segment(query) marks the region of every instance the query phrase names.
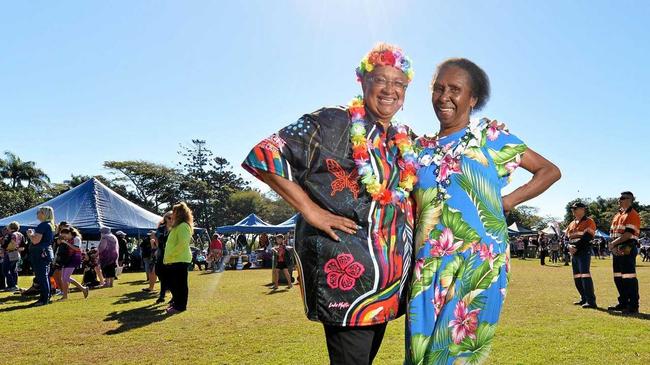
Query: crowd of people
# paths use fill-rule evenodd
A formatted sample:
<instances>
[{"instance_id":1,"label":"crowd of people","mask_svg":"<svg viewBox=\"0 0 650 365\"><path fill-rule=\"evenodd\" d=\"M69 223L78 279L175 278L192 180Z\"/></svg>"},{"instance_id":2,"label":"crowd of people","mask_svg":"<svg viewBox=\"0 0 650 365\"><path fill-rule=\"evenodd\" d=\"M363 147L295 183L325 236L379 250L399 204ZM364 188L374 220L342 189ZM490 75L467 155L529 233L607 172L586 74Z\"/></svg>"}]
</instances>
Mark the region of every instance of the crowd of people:
<instances>
[{"instance_id":1,"label":"crowd of people","mask_svg":"<svg viewBox=\"0 0 650 365\"><path fill-rule=\"evenodd\" d=\"M32 306L39 306L50 304L52 295L61 295L60 301L68 300L71 284L88 299L90 288L111 288L126 260L126 234L120 231L113 233L109 227L99 228L100 238L98 246L84 250L82 246L82 236L78 229L65 221L55 224L55 213L51 207L45 206L38 209L37 216L40 223L33 229L27 229L23 236L19 222L12 222L3 230L0 259L2 260L0 280L0 289L19 295L29 295L38 294L39 298ZM192 210L182 201L164 215L156 230L150 231L146 238L138 245L148 282L148 287L142 289L147 292L154 292L156 281L160 281L160 291L156 303L164 303L166 292L172 293L167 311L168 315L186 311L188 296L188 271L195 260L190 248L194 231ZM19 264L21 273L26 274L32 272L34 276L31 287L27 289L20 289L18 285ZM84 272L81 283L74 278L73 274L77 270Z\"/></svg>"}]
</instances>

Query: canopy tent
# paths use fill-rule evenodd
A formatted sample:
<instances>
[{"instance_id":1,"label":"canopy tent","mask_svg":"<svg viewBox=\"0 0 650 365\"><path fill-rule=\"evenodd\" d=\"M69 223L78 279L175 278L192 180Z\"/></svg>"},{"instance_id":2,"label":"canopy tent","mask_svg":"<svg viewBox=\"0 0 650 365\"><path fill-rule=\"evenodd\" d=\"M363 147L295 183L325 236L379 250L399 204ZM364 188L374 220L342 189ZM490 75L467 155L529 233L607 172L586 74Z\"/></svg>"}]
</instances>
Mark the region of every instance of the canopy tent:
<instances>
[{"instance_id":1,"label":"canopy tent","mask_svg":"<svg viewBox=\"0 0 650 365\"><path fill-rule=\"evenodd\" d=\"M606 239L610 239L610 235L600 230L596 230L595 237L598 237Z\"/></svg>"},{"instance_id":2,"label":"canopy tent","mask_svg":"<svg viewBox=\"0 0 650 365\"><path fill-rule=\"evenodd\" d=\"M557 233L553 227L551 226L547 226L547 227L540 231L546 235L557 235Z\"/></svg>"},{"instance_id":3,"label":"canopy tent","mask_svg":"<svg viewBox=\"0 0 650 365\"><path fill-rule=\"evenodd\" d=\"M34 228L40 223L35 215L41 206L51 206L54 210L56 222L65 221L78 229L85 238L99 237L99 228L106 227L111 228L113 232L122 231L131 236L145 236L148 231L156 228L163 218L140 207L121 196L103 184L98 180L93 178L80 185L48 201L25 211L0 220L0 228L15 220L21 225L21 229Z\"/></svg>"},{"instance_id":4,"label":"canopy tent","mask_svg":"<svg viewBox=\"0 0 650 365\"><path fill-rule=\"evenodd\" d=\"M523 226L516 222L515 222L508 227L509 234L519 235L522 234L531 234L535 233L531 230Z\"/></svg>"},{"instance_id":5,"label":"canopy tent","mask_svg":"<svg viewBox=\"0 0 650 365\"><path fill-rule=\"evenodd\" d=\"M290 218L283 222L277 225L279 227L286 227L291 229L292 230L295 228L297 221L300 216L299 212Z\"/></svg>"},{"instance_id":6,"label":"canopy tent","mask_svg":"<svg viewBox=\"0 0 650 365\"><path fill-rule=\"evenodd\" d=\"M253 213L252 213L234 225L222 226L217 228L216 232L221 234L236 233L251 233L255 234L268 233L285 233L293 230L295 226L295 222L292 226L290 222L295 216L277 226L272 225L264 221Z\"/></svg>"}]
</instances>

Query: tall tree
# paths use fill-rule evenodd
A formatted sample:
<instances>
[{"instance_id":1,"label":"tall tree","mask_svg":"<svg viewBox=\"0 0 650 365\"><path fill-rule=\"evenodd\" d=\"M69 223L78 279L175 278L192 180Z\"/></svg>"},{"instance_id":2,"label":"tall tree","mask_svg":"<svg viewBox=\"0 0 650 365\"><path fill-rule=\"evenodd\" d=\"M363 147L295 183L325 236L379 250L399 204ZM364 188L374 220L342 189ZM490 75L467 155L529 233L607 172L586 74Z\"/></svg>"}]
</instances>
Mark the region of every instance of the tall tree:
<instances>
[{"instance_id":1,"label":"tall tree","mask_svg":"<svg viewBox=\"0 0 650 365\"><path fill-rule=\"evenodd\" d=\"M0 164L0 177L4 180L8 181L9 185L12 189L23 187L23 183L26 183L26 188L33 188L37 190L41 190L46 188L50 181L49 177L45 173L42 169L36 167L36 163L32 161L24 161L17 155L9 151L5 151L4 155L5 157Z\"/></svg>"},{"instance_id":2,"label":"tall tree","mask_svg":"<svg viewBox=\"0 0 650 365\"><path fill-rule=\"evenodd\" d=\"M212 152L207 146L205 140L193 139L191 145L181 145L178 152L182 159L179 166L184 175L181 187L183 198L193 210L196 224L211 231L216 226L222 224L227 218L227 207L231 194L244 188L248 185L242 178L231 171L230 165L226 159L214 156Z\"/></svg>"},{"instance_id":3,"label":"tall tree","mask_svg":"<svg viewBox=\"0 0 650 365\"><path fill-rule=\"evenodd\" d=\"M162 213L165 209L169 209L171 204L179 200L179 189L182 179L180 172L176 169L170 168L163 165L145 161L104 161L104 167L118 172L124 176L112 180L112 184L125 182L132 187L132 192L143 206L152 210L158 213Z\"/></svg>"}]
</instances>

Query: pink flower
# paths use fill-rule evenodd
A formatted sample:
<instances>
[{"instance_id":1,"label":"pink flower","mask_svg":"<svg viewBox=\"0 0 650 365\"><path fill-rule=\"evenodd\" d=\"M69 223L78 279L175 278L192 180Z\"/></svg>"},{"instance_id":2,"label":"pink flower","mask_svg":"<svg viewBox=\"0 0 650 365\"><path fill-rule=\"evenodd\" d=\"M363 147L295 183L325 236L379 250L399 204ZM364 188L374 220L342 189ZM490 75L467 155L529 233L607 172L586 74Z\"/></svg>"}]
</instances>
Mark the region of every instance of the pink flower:
<instances>
[{"instance_id":1,"label":"pink flower","mask_svg":"<svg viewBox=\"0 0 650 365\"><path fill-rule=\"evenodd\" d=\"M365 269L360 263L354 261L354 257L350 254L339 254L335 259L333 258L328 261L324 266L324 270L327 275L326 279L328 286L332 289L340 289L344 291L349 291L355 286L356 280L364 273Z\"/></svg>"},{"instance_id":2,"label":"pink flower","mask_svg":"<svg viewBox=\"0 0 650 365\"><path fill-rule=\"evenodd\" d=\"M521 161L521 155L517 154L519 155L516 155L515 160L507 163L505 165L506 170L510 173L511 173L520 165Z\"/></svg>"},{"instance_id":3,"label":"pink flower","mask_svg":"<svg viewBox=\"0 0 650 365\"><path fill-rule=\"evenodd\" d=\"M435 315L437 317L442 309L445 303L446 297L448 290L444 288L441 292L439 289L440 288L436 286L434 293L434 299L432 299L432 303L434 307Z\"/></svg>"},{"instance_id":4,"label":"pink flower","mask_svg":"<svg viewBox=\"0 0 650 365\"><path fill-rule=\"evenodd\" d=\"M438 176L436 180L439 182L446 180L450 176L455 173L461 173L460 156L453 156L446 154L440 163L440 170Z\"/></svg>"},{"instance_id":5,"label":"pink flower","mask_svg":"<svg viewBox=\"0 0 650 365\"><path fill-rule=\"evenodd\" d=\"M418 259L415 263L414 273L417 280L419 281L421 278L421 271L424 265L425 260L421 258L422 259Z\"/></svg>"},{"instance_id":6,"label":"pink flower","mask_svg":"<svg viewBox=\"0 0 650 365\"><path fill-rule=\"evenodd\" d=\"M502 123L500 124L495 120L488 125L487 134L487 136L490 141L492 141L496 140L500 133L509 134L506 129L506 125Z\"/></svg>"},{"instance_id":7,"label":"pink flower","mask_svg":"<svg viewBox=\"0 0 650 365\"><path fill-rule=\"evenodd\" d=\"M460 344L467 336L474 340L476 337L475 333L478 326L478 317L479 309L468 311L464 301L460 300L457 304L454 313L455 319L451 320L448 327L452 327L452 339L455 344Z\"/></svg>"},{"instance_id":8,"label":"pink flower","mask_svg":"<svg viewBox=\"0 0 650 365\"><path fill-rule=\"evenodd\" d=\"M441 235L438 240L430 239L428 240L431 246L430 254L434 257L440 257L444 255L450 254L457 250L463 243L463 241L458 241L454 243L454 238L453 233L450 228L445 227L443 230Z\"/></svg>"},{"instance_id":9,"label":"pink flower","mask_svg":"<svg viewBox=\"0 0 650 365\"><path fill-rule=\"evenodd\" d=\"M437 138L429 137L425 135L425 136L420 137L418 141L420 145L424 148L434 148L438 145L437 140Z\"/></svg>"},{"instance_id":10,"label":"pink flower","mask_svg":"<svg viewBox=\"0 0 650 365\"><path fill-rule=\"evenodd\" d=\"M491 269L493 268L493 263L496 256L496 255L493 251L493 244L490 244L489 248L486 244L485 244L481 244L480 247L479 254L480 258L484 261L489 260L489 264Z\"/></svg>"},{"instance_id":11,"label":"pink flower","mask_svg":"<svg viewBox=\"0 0 650 365\"><path fill-rule=\"evenodd\" d=\"M487 132L487 136L490 141L492 141L496 140L500 132L499 131L499 126L497 122L498 121L492 121L488 126Z\"/></svg>"}]
</instances>

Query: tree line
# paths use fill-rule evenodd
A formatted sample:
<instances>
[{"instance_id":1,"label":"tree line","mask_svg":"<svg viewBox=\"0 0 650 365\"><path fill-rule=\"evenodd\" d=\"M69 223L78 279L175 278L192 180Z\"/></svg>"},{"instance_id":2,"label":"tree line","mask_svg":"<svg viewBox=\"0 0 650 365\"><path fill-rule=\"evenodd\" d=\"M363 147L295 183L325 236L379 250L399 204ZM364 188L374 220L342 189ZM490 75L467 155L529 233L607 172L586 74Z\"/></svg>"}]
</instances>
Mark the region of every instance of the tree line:
<instances>
[{"instance_id":1,"label":"tree line","mask_svg":"<svg viewBox=\"0 0 650 365\"><path fill-rule=\"evenodd\" d=\"M156 214L162 214L178 201L185 201L193 210L197 226L211 231L218 226L236 223L247 215L254 212L267 222L274 224L280 223L291 217L295 212L286 202L274 193L263 194L258 190L253 188L240 176L232 171L232 167L226 159L215 155L204 140L195 139L188 145L180 145L178 150L179 160L174 166L139 160L117 161L104 161L103 166L110 172L106 175L94 176L107 186L134 203ZM0 161L0 218L21 212L59 195L89 180L92 176L72 174L70 179L62 183L52 183L46 172L36 166L34 161L24 161L14 153L6 151Z\"/></svg>"},{"instance_id":2,"label":"tree line","mask_svg":"<svg viewBox=\"0 0 650 365\"><path fill-rule=\"evenodd\" d=\"M175 202L184 201L193 209L197 225L212 231L215 227L234 223L253 212L269 223L278 224L291 217L295 212L286 202L273 192L262 194L259 190L251 188L248 183L232 171L230 163L224 158L214 155L204 140L195 139L188 145L180 145L178 151L179 161L172 166L139 160L117 161L104 161L103 166L110 171L108 176L101 175L95 176L106 185L134 203L154 213L161 214L170 209ZM29 209L87 181L91 176L73 174L70 179L62 183L52 183L47 174L32 161L24 161L14 153L6 151L0 161L0 217L4 217ZM618 198L574 199L565 205L564 227L572 220L570 206L577 200L587 204L590 216L595 220L599 229L608 232L613 217L618 210ZM531 229L541 229L558 218L549 216L539 216L539 208L522 205L510 211L506 218L508 225L517 222ZM650 222L650 206L635 202L634 207L640 214L643 224Z\"/></svg>"}]
</instances>

